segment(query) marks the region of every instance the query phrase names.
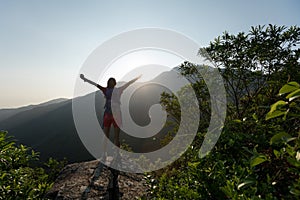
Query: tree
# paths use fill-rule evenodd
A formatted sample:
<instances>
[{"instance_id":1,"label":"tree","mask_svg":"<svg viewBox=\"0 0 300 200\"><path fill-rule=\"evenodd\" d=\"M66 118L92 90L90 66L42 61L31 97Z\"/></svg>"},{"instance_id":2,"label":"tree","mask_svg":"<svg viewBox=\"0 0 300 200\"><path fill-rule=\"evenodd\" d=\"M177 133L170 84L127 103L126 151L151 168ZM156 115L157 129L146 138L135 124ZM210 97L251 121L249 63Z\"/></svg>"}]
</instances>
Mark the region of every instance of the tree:
<instances>
[{"instance_id":1,"label":"tree","mask_svg":"<svg viewBox=\"0 0 300 200\"><path fill-rule=\"evenodd\" d=\"M199 50L199 54L212 60L221 71L226 84L229 100L232 100L233 104L228 111L231 113L231 116L241 119L246 115L246 111L253 102L251 102L263 92L271 101L276 96L278 89L284 84L291 80L300 80L299 72L300 68L299 62L300 56L300 49L298 48L300 43L300 27L293 26L288 29L284 26L269 25L268 27L262 26L252 27L248 34L241 32L236 35L232 35L226 32L221 36L217 37L208 47Z\"/></svg>"},{"instance_id":2,"label":"tree","mask_svg":"<svg viewBox=\"0 0 300 200\"><path fill-rule=\"evenodd\" d=\"M299 198L300 193L299 164L300 157L299 144L300 132L299 111L299 92L298 83L292 82L300 79L300 51L299 47L300 37L300 28L295 26L288 28L283 26L269 25L252 27L248 34L241 32L234 36L226 32L221 36L215 39L208 47L200 49L199 53L215 63L224 79L228 97L228 112L225 125L221 136L212 152L203 159L199 159L197 154L205 133L210 111L209 95L202 78L194 68L194 64L186 62L180 66L181 73L189 79L196 78L191 83L199 99L200 109L206 114L199 126L199 132L196 139L183 157L170 166L157 173L151 174L158 180L152 182L154 198L163 199L268 199L292 199ZM166 109L170 115L179 118L178 104L171 94L164 94L161 99ZM278 95L278 92L287 95ZM289 98L295 98L291 102Z\"/></svg>"},{"instance_id":3,"label":"tree","mask_svg":"<svg viewBox=\"0 0 300 200\"><path fill-rule=\"evenodd\" d=\"M52 186L54 179L57 175L60 169L64 166L65 162L60 162L50 159L48 163L45 163L52 173L48 174L46 173L44 168L33 166L32 162L38 162L38 154L29 148L23 145L17 146L12 138L7 136L7 132L0 131L0 199L6 199L4 200L14 199L42 199L47 191Z\"/></svg>"}]
</instances>

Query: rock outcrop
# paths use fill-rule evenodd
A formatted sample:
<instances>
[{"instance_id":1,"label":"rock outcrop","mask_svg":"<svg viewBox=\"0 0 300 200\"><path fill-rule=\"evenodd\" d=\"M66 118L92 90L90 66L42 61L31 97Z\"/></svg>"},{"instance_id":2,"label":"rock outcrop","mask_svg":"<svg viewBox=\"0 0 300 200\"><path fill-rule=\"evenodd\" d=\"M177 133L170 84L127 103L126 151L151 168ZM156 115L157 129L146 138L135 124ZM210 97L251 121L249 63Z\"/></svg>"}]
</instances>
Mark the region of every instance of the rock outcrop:
<instances>
[{"instance_id":1,"label":"rock outcrop","mask_svg":"<svg viewBox=\"0 0 300 200\"><path fill-rule=\"evenodd\" d=\"M131 200L141 198L143 197L147 199L147 195L149 188L146 182L144 174L135 174L119 172L104 165L97 160L89 162L77 163L68 165L63 169L50 190L45 197L48 199L60 199L64 200L75 199L90 199L88 200L97 199L126 199Z\"/></svg>"}]
</instances>

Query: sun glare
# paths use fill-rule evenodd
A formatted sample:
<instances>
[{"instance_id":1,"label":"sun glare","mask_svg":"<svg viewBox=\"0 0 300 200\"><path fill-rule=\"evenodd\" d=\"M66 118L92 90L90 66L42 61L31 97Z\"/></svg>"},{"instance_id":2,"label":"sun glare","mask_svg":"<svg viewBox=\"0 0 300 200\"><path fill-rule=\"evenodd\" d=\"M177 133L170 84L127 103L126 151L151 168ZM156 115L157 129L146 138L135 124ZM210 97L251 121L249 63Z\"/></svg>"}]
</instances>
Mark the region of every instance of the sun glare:
<instances>
[{"instance_id":1,"label":"sun glare","mask_svg":"<svg viewBox=\"0 0 300 200\"><path fill-rule=\"evenodd\" d=\"M164 71L168 71L182 63L183 59L178 56L168 52L160 50L154 49L156 50L147 50L144 49L131 52L120 57L113 62L106 69L103 76L98 80L100 84L104 84L105 86L107 80L111 77L117 78L115 79L120 82L124 81L128 81L137 76L142 75L141 79L139 81L143 82L148 81L154 78Z\"/></svg>"}]
</instances>

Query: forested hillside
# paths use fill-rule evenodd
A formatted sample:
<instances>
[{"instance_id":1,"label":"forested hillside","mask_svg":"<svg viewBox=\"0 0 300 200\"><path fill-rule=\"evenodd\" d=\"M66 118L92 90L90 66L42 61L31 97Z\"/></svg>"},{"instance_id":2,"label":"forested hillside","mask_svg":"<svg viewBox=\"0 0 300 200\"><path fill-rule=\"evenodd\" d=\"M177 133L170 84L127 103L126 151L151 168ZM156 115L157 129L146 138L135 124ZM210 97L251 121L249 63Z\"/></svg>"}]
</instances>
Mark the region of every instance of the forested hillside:
<instances>
[{"instance_id":1,"label":"forested hillside","mask_svg":"<svg viewBox=\"0 0 300 200\"><path fill-rule=\"evenodd\" d=\"M186 62L181 65L181 73L187 77L195 79L192 84L200 100L199 103L202 116L197 137L192 145L182 157L171 165L159 171L152 173L152 190L154 199L295 199L300 198L300 181L299 177L300 167L299 135L300 127L300 89L299 85L300 77L300 28L269 25L252 27L248 33L240 33L233 35L226 32L211 42L209 46L199 50L200 54L210 59L215 63L223 77L227 93L228 100L226 121L221 135L216 145L210 153L201 160L198 156L198 152L203 140L210 118L210 109L209 94L203 79L197 72L193 63ZM162 101L170 115L180 120L180 113L177 106L178 102L174 96L166 93L162 97Z\"/></svg>"}]
</instances>

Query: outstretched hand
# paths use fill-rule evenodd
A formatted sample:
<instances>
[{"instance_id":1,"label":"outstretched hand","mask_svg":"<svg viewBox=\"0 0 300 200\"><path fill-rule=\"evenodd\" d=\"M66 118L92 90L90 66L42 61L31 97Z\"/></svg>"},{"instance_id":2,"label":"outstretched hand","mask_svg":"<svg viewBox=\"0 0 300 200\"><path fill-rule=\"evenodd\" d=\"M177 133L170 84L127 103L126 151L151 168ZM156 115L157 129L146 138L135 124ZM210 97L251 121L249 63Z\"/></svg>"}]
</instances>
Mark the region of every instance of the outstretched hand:
<instances>
[{"instance_id":1,"label":"outstretched hand","mask_svg":"<svg viewBox=\"0 0 300 200\"><path fill-rule=\"evenodd\" d=\"M80 77L83 81L95 86L97 87L99 87L97 86L102 87L100 86L96 83L86 78L85 77L83 74L80 74Z\"/></svg>"},{"instance_id":2,"label":"outstretched hand","mask_svg":"<svg viewBox=\"0 0 300 200\"><path fill-rule=\"evenodd\" d=\"M140 79L142 76L142 74L140 74L137 78L136 76L136 80Z\"/></svg>"},{"instance_id":3,"label":"outstretched hand","mask_svg":"<svg viewBox=\"0 0 300 200\"><path fill-rule=\"evenodd\" d=\"M131 82L134 82L142 77L142 74L132 80Z\"/></svg>"},{"instance_id":4,"label":"outstretched hand","mask_svg":"<svg viewBox=\"0 0 300 200\"><path fill-rule=\"evenodd\" d=\"M130 85L140 78L141 78L142 75L139 75L139 76L126 83L121 87L122 89L123 90L124 90Z\"/></svg>"},{"instance_id":5,"label":"outstretched hand","mask_svg":"<svg viewBox=\"0 0 300 200\"><path fill-rule=\"evenodd\" d=\"M83 74L80 74L80 77L85 83L87 79L85 78Z\"/></svg>"}]
</instances>

